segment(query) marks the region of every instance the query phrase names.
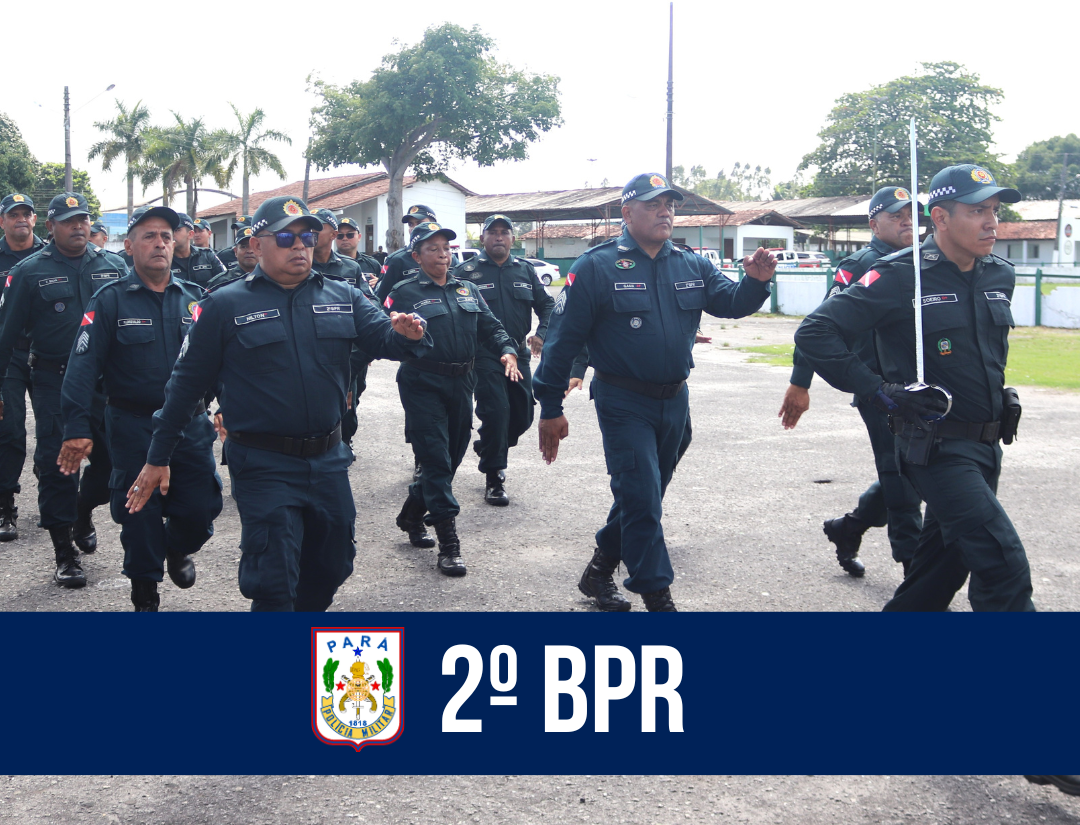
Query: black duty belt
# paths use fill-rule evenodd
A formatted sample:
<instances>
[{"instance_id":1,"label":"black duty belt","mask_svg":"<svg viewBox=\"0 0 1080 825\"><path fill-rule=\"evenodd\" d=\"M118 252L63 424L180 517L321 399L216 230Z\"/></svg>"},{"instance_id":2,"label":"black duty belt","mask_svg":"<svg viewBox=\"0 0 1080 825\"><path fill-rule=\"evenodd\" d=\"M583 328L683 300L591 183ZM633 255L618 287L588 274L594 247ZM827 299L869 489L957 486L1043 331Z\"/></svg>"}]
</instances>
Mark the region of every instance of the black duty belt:
<instances>
[{"instance_id":1,"label":"black duty belt","mask_svg":"<svg viewBox=\"0 0 1080 825\"><path fill-rule=\"evenodd\" d=\"M28 365L33 369L62 375L66 372L67 361L55 361L43 359L32 352L28 357Z\"/></svg>"},{"instance_id":2,"label":"black duty belt","mask_svg":"<svg viewBox=\"0 0 1080 825\"><path fill-rule=\"evenodd\" d=\"M948 421L940 421L935 425L935 437L970 440L993 444L998 440L1000 431L1000 422L975 423ZM890 425L893 433L897 435L907 435L910 426L900 416L890 416Z\"/></svg>"},{"instance_id":3,"label":"black duty belt","mask_svg":"<svg viewBox=\"0 0 1080 825\"><path fill-rule=\"evenodd\" d=\"M16 341L14 345L14 349L20 351L29 353L28 352L31 346L31 342L29 338L21 335Z\"/></svg>"},{"instance_id":4,"label":"black duty belt","mask_svg":"<svg viewBox=\"0 0 1080 825\"><path fill-rule=\"evenodd\" d=\"M402 362L407 365L428 372L449 376L464 376L474 369L474 359L464 362L437 362L420 358Z\"/></svg>"},{"instance_id":5,"label":"black duty belt","mask_svg":"<svg viewBox=\"0 0 1080 825\"><path fill-rule=\"evenodd\" d=\"M146 417L150 417L160 409L160 405L156 406L148 405L126 399L111 397L107 397L107 404L112 407L134 414ZM205 413L206 409L205 403L201 400L196 403L193 415L197 415Z\"/></svg>"},{"instance_id":6,"label":"black duty belt","mask_svg":"<svg viewBox=\"0 0 1080 825\"><path fill-rule=\"evenodd\" d=\"M311 438L298 438L256 433L242 433L229 431L227 437L241 445L276 452L295 457L306 458L314 457L324 454L341 442L341 427L340 422L328 435Z\"/></svg>"},{"instance_id":7,"label":"black duty belt","mask_svg":"<svg viewBox=\"0 0 1080 825\"><path fill-rule=\"evenodd\" d=\"M673 398L680 392L686 381L680 381L673 384L658 384L646 382L631 378L611 374L594 369L595 377L601 381L610 385L635 392L657 400L667 400Z\"/></svg>"}]
</instances>

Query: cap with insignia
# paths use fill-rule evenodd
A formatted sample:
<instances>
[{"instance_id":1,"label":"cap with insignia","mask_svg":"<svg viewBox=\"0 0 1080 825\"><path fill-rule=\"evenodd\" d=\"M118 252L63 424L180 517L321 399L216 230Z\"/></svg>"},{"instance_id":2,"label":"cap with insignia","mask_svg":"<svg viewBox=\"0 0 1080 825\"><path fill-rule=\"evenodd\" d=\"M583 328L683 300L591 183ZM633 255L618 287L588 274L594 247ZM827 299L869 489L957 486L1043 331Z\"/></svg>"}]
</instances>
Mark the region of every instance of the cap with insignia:
<instances>
[{"instance_id":1,"label":"cap with insignia","mask_svg":"<svg viewBox=\"0 0 1080 825\"><path fill-rule=\"evenodd\" d=\"M0 214L4 214L16 207L21 206L26 206L33 210L34 208L33 202L28 196L18 193L12 193L3 198L0 202Z\"/></svg>"},{"instance_id":2,"label":"cap with insignia","mask_svg":"<svg viewBox=\"0 0 1080 825\"><path fill-rule=\"evenodd\" d=\"M893 186L886 186L876 192L870 202L868 210L868 217L873 218L880 212L894 213L911 204L911 197L909 192L906 188Z\"/></svg>"},{"instance_id":3,"label":"cap with insignia","mask_svg":"<svg viewBox=\"0 0 1080 825\"><path fill-rule=\"evenodd\" d=\"M162 206L143 206L134 210L128 223L127 230L129 235L134 227L139 223L149 218L156 217L164 219L174 231L181 226L181 219L180 214L168 207Z\"/></svg>"},{"instance_id":4,"label":"cap with insignia","mask_svg":"<svg viewBox=\"0 0 1080 825\"><path fill-rule=\"evenodd\" d=\"M236 232L233 245L234 247L251 238L254 233L251 227L243 227Z\"/></svg>"},{"instance_id":5,"label":"cap with insignia","mask_svg":"<svg viewBox=\"0 0 1080 825\"><path fill-rule=\"evenodd\" d=\"M322 221L310 212L305 202L300 198L285 196L281 196L265 200L256 211L253 217L252 231L255 236L264 231L273 233L283 229L299 220L304 222L306 226L317 232L322 230Z\"/></svg>"},{"instance_id":6,"label":"cap with insignia","mask_svg":"<svg viewBox=\"0 0 1080 825\"><path fill-rule=\"evenodd\" d=\"M430 207L420 204L416 204L409 207L406 213L401 220L402 223L407 223L409 219L414 219L422 221L429 221L433 222L437 220L434 212Z\"/></svg>"},{"instance_id":7,"label":"cap with insignia","mask_svg":"<svg viewBox=\"0 0 1080 825\"><path fill-rule=\"evenodd\" d=\"M322 224L329 225L335 229L339 228L339 218L329 209L325 208L321 208L312 213L312 214L321 221Z\"/></svg>"},{"instance_id":8,"label":"cap with insignia","mask_svg":"<svg viewBox=\"0 0 1080 825\"><path fill-rule=\"evenodd\" d=\"M232 222L231 227L234 230L238 230L252 225L252 217L247 215L240 215Z\"/></svg>"},{"instance_id":9,"label":"cap with insignia","mask_svg":"<svg viewBox=\"0 0 1080 825\"><path fill-rule=\"evenodd\" d=\"M442 235L451 241L457 238L456 232L448 228L443 227L437 223L432 221L419 223L415 228L413 228L410 239L410 249L414 251L418 249L420 244L429 239L437 235Z\"/></svg>"},{"instance_id":10,"label":"cap with insignia","mask_svg":"<svg viewBox=\"0 0 1080 825\"><path fill-rule=\"evenodd\" d=\"M195 228L204 231L212 231L211 227L207 219L200 218L196 218L193 222L193 228Z\"/></svg>"},{"instance_id":11,"label":"cap with insignia","mask_svg":"<svg viewBox=\"0 0 1080 825\"><path fill-rule=\"evenodd\" d=\"M664 177L655 173L644 173L633 178L623 189L621 200L623 204L633 199L647 201L664 194L671 194L676 201L682 201L685 197L672 187Z\"/></svg>"},{"instance_id":12,"label":"cap with insignia","mask_svg":"<svg viewBox=\"0 0 1080 825\"><path fill-rule=\"evenodd\" d=\"M81 193L65 192L54 197L50 202L47 213L47 219L51 220L60 221L79 215L90 215L90 210L86 199Z\"/></svg>"},{"instance_id":13,"label":"cap with insignia","mask_svg":"<svg viewBox=\"0 0 1080 825\"><path fill-rule=\"evenodd\" d=\"M498 222L505 224L506 228L513 232L513 225L509 218L501 214L496 214L488 217L483 223L482 228L482 232L486 232L492 225Z\"/></svg>"},{"instance_id":14,"label":"cap with insignia","mask_svg":"<svg viewBox=\"0 0 1080 825\"><path fill-rule=\"evenodd\" d=\"M103 234L108 235L108 227L103 221L98 220L91 223L91 234Z\"/></svg>"},{"instance_id":15,"label":"cap with insignia","mask_svg":"<svg viewBox=\"0 0 1080 825\"><path fill-rule=\"evenodd\" d=\"M996 194L1003 203L1016 203L1022 199L1021 193L1015 189L999 186L990 171L974 164L964 164L945 168L935 175L930 183L929 206L941 201L950 200L968 204L982 203Z\"/></svg>"},{"instance_id":16,"label":"cap with insignia","mask_svg":"<svg viewBox=\"0 0 1080 825\"><path fill-rule=\"evenodd\" d=\"M339 219L338 228L340 230L347 227L358 232L360 231L360 226L354 219L347 217L343 217Z\"/></svg>"},{"instance_id":17,"label":"cap with insignia","mask_svg":"<svg viewBox=\"0 0 1080 825\"><path fill-rule=\"evenodd\" d=\"M180 225L185 226L189 229L193 230L195 226L193 219L185 213L177 212L180 221Z\"/></svg>"}]
</instances>

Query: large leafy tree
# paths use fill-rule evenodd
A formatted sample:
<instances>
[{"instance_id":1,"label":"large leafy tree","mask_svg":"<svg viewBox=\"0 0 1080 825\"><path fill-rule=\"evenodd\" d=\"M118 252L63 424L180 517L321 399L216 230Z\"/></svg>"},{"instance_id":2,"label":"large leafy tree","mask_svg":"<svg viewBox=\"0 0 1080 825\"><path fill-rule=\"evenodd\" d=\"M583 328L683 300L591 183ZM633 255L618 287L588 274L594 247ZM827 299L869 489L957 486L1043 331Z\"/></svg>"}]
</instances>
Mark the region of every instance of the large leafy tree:
<instances>
[{"instance_id":1,"label":"large leafy tree","mask_svg":"<svg viewBox=\"0 0 1080 825\"><path fill-rule=\"evenodd\" d=\"M1071 133L1065 137L1059 136L1031 144L1020 152L1013 167L1013 179L1015 187L1028 199L1057 199L1064 188L1064 197L1071 198L1080 197L1080 137Z\"/></svg>"},{"instance_id":2,"label":"large leafy tree","mask_svg":"<svg viewBox=\"0 0 1080 825\"><path fill-rule=\"evenodd\" d=\"M674 183L715 201L748 201L769 199L771 195L771 168L759 166L753 167L748 163L735 162L730 175L721 169L715 177L709 177L704 166L698 165L692 166L688 174L683 166L675 166L672 171L672 179Z\"/></svg>"},{"instance_id":3,"label":"large leafy tree","mask_svg":"<svg viewBox=\"0 0 1080 825\"><path fill-rule=\"evenodd\" d=\"M117 114L112 120L95 123L96 129L110 136L91 147L88 159L101 158L103 170L109 171L116 160L123 157L126 167L127 193L127 213L130 220L134 207L134 181L147 147L147 131L149 127L150 115L148 108L139 101L129 109L122 101L116 100Z\"/></svg>"},{"instance_id":4,"label":"large leafy tree","mask_svg":"<svg viewBox=\"0 0 1080 825\"><path fill-rule=\"evenodd\" d=\"M433 176L446 170L454 159L470 159L485 167L502 160L526 159L528 144L561 123L557 77L527 73L498 63L491 54L494 43L476 27L469 30L448 23L427 29L421 42L384 57L370 79L339 87L317 80L313 86L323 101L313 109L314 135L309 157L319 169L342 164L382 165L389 177L387 249L400 248L403 179L406 169L412 166L420 176Z\"/></svg>"},{"instance_id":5,"label":"large leafy tree","mask_svg":"<svg viewBox=\"0 0 1080 825\"><path fill-rule=\"evenodd\" d=\"M155 137L156 149L154 163L142 179L144 187L150 185L147 181L160 180L166 189L183 184L186 191L186 212L193 217L197 215L198 185L207 177L213 178L218 185L225 187L226 133L221 130L210 131L201 117L186 120L178 113L172 112L175 122L166 129L157 130Z\"/></svg>"},{"instance_id":6,"label":"large leafy tree","mask_svg":"<svg viewBox=\"0 0 1080 825\"><path fill-rule=\"evenodd\" d=\"M237 131L223 133L223 152L228 164L221 179L226 187L239 167L242 173L242 214L248 214L250 176L259 174L268 169L274 172L283 180L286 176L286 172L279 158L262 145L269 140L291 144L291 139L284 133L270 129L264 129L265 113L260 107L249 114L242 114L234 104L230 103L238 125Z\"/></svg>"},{"instance_id":7,"label":"large leafy tree","mask_svg":"<svg viewBox=\"0 0 1080 825\"><path fill-rule=\"evenodd\" d=\"M17 126L8 116L0 113L0 198L14 192L27 192L33 187L38 175L39 164L30 151Z\"/></svg>"},{"instance_id":8,"label":"large leafy tree","mask_svg":"<svg viewBox=\"0 0 1080 825\"><path fill-rule=\"evenodd\" d=\"M177 182L172 175L173 165L177 155L178 139L172 127L150 127L145 134L146 144L141 163L138 164L137 171L144 195L149 186L160 184L162 192L162 205L170 206Z\"/></svg>"},{"instance_id":9,"label":"large leafy tree","mask_svg":"<svg viewBox=\"0 0 1080 825\"><path fill-rule=\"evenodd\" d=\"M998 118L990 108L1002 99L1001 90L981 84L979 77L957 63L947 62L924 63L918 75L901 77L866 91L846 94L838 99L819 135L822 144L802 159L799 169L816 171L809 194L822 196L871 195L879 185L910 182L909 118L916 117L918 137L919 186L923 192L935 172L949 165L972 162L989 167L1002 178L1008 175L989 148L992 140L991 126Z\"/></svg>"},{"instance_id":10,"label":"large leafy tree","mask_svg":"<svg viewBox=\"0 0 1080 825\"><path fill-rule=\"evenodd\" d=\"M46 235L45 221L48 205L52 198L65 191L65 167L63 163L46 162L41 164L36 181L31 189L31 195L35 202L35 208L39 215L34 231L42 237ZM101 203L93 191L88 173L84 170L72 169L72 182L74 191L83 194L87 200L92 220L101 216Z\"/></svg>"}]
</instances>

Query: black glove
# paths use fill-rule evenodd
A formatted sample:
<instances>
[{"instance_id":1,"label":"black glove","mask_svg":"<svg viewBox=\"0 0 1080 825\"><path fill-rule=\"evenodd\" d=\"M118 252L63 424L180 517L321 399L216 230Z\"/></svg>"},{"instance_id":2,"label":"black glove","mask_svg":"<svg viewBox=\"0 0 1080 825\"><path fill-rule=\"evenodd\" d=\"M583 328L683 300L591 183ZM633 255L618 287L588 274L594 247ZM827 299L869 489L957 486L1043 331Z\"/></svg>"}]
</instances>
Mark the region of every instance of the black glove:
<instances>
[{"instance_id":1,"label":"black glove","mask_svg":"<svg viewBox=\"0 0 1080 825\"><path fill-rule=\"evenodd\" d=\"M948 400L935 388L925 385L913 385L914 389L898 383L883 383L871 399L872 403L880 409L892 415L898 415L921 429L928 429L927 423L941 418L948 410Z\"/></svg>"}]
</instances>

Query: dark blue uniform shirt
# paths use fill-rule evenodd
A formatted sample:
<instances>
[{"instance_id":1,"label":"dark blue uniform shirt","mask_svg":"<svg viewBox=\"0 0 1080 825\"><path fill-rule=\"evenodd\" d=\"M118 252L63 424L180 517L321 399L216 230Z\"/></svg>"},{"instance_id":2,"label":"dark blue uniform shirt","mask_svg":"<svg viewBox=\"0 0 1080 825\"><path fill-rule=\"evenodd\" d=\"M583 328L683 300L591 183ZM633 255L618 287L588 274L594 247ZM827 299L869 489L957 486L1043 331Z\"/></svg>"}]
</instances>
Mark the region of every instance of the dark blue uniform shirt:
<instances>
[{"instance_id":1,"label":"dark blue uniform shirt","mask_svg":"<svg viewBox=\"0 0 1080 825\"><path fill-rule=\"evenodd\" d=\"M409 247L405 246L389 255L381 268L381 277L376 288L376 294L380 303L384 302L392 289L402 280L416 274L419 270L418 266L413 258Z\"/></svg>"},{"instance_id":2,"label":"dark blue uniform shirt","mask_svg":"<svg viewBox=\"0 0 1080 825\"><path fill-rule=\"evenodd\" d=\"M454 277L473 282L488 306L520 348L525 346L526 339L532 326L532 313L534 310L539 320L536 334L541 340L545 339L550 315L555 302L547 293L532 265L522 258L511 256L501 265L497 264L484 252L470 260L457 266L453 272Z\"/></svg>"},{"instance_id":3,"label":"dark blue uniform shirt","mask_svg":"<svg viewBox=\"0 0 1080 825\"><path fill-rule=\"evenodd\" d=\"M219 398L226 428L240 432L315 438L332 431L344 415L350 376L350 353L354 340L367 354L401 361L431 351L430 335L415 343L394 332L388 319L353 287L315 272L293 289L283 288L257 267L248 277L220 288L203 299L195 313L195 321L166 388L165 406L155 415L155 432L147 462L159 466L166 464L198 400L220 381L222 388Z\"/></svg>"},{"instance_id":4,"label":"dark blue uniform shirt","mask_svg":"<svg viewBox=\"0 0 1080 825\"><path fill-rule=\"evenodd\" d=\"M0 309L0 365L10 362L13 347L25 330L31 341L31 354L45 361L66 362L78 332L85 308L92 295L105 284L118 280L128 273L121 257L89 244L80 260L73 262L59 252L53 244L48 244L38 253L17 264L9 273L10 283L3 296L3 305Z\"/></svg>"},{"instance_id":5,"label":"dark blue uniform shirt","mask_svg":"<svg viewBox=\"0 0 1080 825\"><path fill-rule=\"evenodd\" d=\"M0 238L0 290L5 291L10 284L9 272L14 266L44 248L45 243L35 235L30 249L22 251L15 251L11 249L7 242L6 238ZM25 339L20 342L16 341L16 348L26 350L29 342ZM0 308L3 304L5 298L0 294ZM21 356L25 360L25 354Z\"/></svg>"},{"instance_id":6,"label":"dark blue uniform shirt","mask_svg":"<svg viewBox=\"0 0 1080 825\"><path fill-rule=\"evenodd\" d=\"M324 264L313 260L312 269L330 278L347 283L361 291L371 302L376 303L377 299L366 279L363 269L358 261L331 251L328 259Z\"/></svg>"},{"instance_id":7,"label":"dark blue uniform shirt","mask_svg":"<svg viewBox=\"0 0 1080 825\"><path fill-rule=\"evenodd\" d=\"M134 272L98 291L87 306L64 378L61 401L65 425L64 439L91 438L91 404L99 378L103 376L105 393L110 397L153 410L159 409L164 402L165 388L183 342L192 325L192 312L205 292L196 285L172 277L163 293L156 293L146 287Z\"/></svg>"},{"instance_id":8,"label":"dark blue uniform shirt","mask_svg":"<svg viewBox=\"0 0 1080 825\"><path fill-rule=\"evenodd\" d=\"M567 285L556 301L541 363L533 379L534 393L541 406L541 418L548 419L562 415L562 402L574 361L587 343L591 365L597 370L654 384L672 384L686 379L694 363L691 353L702 310L714 316L739 318L755 312L769 295L769 284L746 277L738 285L725 278L707 259L665 243L655 259L651 259L626 231L621 237L596 246L577 259L567 277Z\"/></svg>"}]
</instances>

